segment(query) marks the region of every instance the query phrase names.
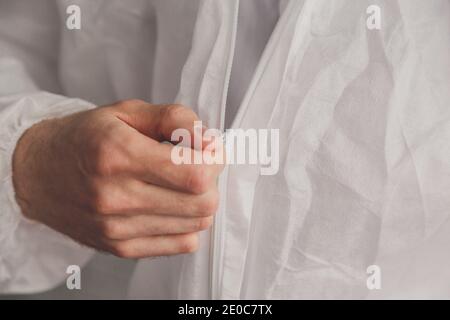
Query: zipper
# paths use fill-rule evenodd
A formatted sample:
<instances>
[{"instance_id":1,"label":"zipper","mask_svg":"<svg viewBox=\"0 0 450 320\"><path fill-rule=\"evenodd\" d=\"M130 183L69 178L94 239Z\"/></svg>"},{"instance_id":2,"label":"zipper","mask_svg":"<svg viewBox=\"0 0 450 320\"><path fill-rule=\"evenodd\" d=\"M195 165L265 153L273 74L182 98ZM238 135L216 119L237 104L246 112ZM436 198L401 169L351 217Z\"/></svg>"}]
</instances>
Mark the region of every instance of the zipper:
<instances>
[{"instance_id":1,"label":"zipper","mask_svg":"<svg viewBox=\"0 0 450 320\"><path fill-rule=\"evenodd\" d=\"M220 294L221 290L220 286L223 273L222 268L223 250L224 240L222 236L223 232L223 223L227 193L227 186L229 170L226 165L218 181L218 187L221 193L223 201L222 200L211 231L210 252L209 256L210 270L209 280L210 296L211 299L220 299ZM292 14L295 0L289 0L274 29L263 52L250 83L249 87L238 109L230 128L236 128L243 118L250 100L255 90L256 86L271 55L274 47L274 43L287 23L288 17ZM228 55L227 67L225 77L225 81L222 94L220 118L220 130L224 133L225 113L232 65L235 52L235 46L238 23L239 4L240 0L235 0L234 14L230 48Z\"/></svg>"},{"instance_id":2,"label":"zipper","mask_svg":"<svg viewBox=\"0 0 450 320\"><path fill-rule=\"evenodd\" d=\"M223 239L222 235L223 223L222 221L225 210L225 206L227 194L226 188L228 177L228 169L226 165L224 170L218 180L218 187L222 195L222 200L211 231L210 256L210 274L209 278L210 286L210 299L220 299L220 284L223 264L222 263ZM225 115L227 99L234 56L237 30L238 24L239 0L236 0L234 6L232 30L226 70L224 86L222 93L220 116L220 128L221 132L225 132Z\"/></svg>"}]
</instances>

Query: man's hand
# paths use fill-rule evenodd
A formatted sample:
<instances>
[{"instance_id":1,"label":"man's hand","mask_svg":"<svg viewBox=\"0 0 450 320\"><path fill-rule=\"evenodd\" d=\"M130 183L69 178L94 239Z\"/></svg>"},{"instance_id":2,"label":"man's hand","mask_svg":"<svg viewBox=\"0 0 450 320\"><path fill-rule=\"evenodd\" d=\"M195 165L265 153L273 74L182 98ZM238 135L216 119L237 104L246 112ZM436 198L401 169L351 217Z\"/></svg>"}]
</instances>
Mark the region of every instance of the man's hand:
<instances>
[{"instance_id":1,"label":"man's hand","mask_svg":"<svg viewBox=\"0 0 450 320\"><path fill-rule=\"evenodd\" d=\"M127 258L136 258L194 252L198 246L198 231L206 229L212 224L213 215L217 209L219 198L216 182L223 166L202 164L176 165L171 162L171 149L175 146L159 142L170 141L171 132L178 128L185 128L193 132L194 121L199 120L194 112L187 108L177 105L156 106L137 100L131 100L58 119L44 121L35 125L26 131L16 147L13 162L13 180L19 205L27 218L38 221L86 245Z\"/></svg>"}]
</instances>

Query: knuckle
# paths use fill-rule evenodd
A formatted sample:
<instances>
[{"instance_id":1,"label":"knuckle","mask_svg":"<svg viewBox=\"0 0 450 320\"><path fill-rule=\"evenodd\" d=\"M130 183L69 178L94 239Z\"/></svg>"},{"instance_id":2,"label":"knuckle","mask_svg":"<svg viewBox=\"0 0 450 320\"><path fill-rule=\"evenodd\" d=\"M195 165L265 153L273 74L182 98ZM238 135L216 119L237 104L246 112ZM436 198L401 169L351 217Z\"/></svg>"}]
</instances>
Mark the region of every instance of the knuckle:
<instances>
[{"instance_id":1,"label":"knuckle","mask_svg":"<svg viewBox=\"0 0 450 320\"><path fill-rule=\"evenodd\" d=\"M179 252L182 253L192 253L198 250L199 244L198 235L196 234L190 234L181 238L179 242Z\"/></svg>"},{"instance_id":2,"label":"knuckle","mask_svg":"<svg viewBox=\"0 0 450 320\"><path fill-rule=\"evenodd\" d=\"M135 258L135 254L133 248L126 242L117 242L112 245L110 249L110 253L120 258L129 258L127 259Z\"/></svg>"},{"instance_id":3,"label":"knuckle","mask_svg":"<svg viewBox=\"0 0 450 320\"><path fill-rule=\"evenodd\" d=\"M207 195L205 195L199 203L199 206L198 211L201 216L206 217L214 215L218 209L220 200L219 197L219 193L216 191L212 192L211 192Z\"/></svg>"},{"instance_id":4,"label":"knuckle","mask_svg":"<svg viewBox=\"0 0 450 320\"><path fill-rule=\"evenodd\" d=\"M194 165L189 168L189 172L187 176L187 189L195 194L201 194L206 192L208 188L208 182L207 175L206 171L204 167L199 165Z\"/></svg>"},{"instance_id":5,"label":"knuckle","mask_svg":"<svg viewBox=\"0 0 450 320\"><path fill-rule=\"evenodd\" d=\"M120 107L121 108L128 108L141 105L146 104L146 102L142 100L138 99L130 99L126 100L123 100L116 103L116 105Z\"/></svg>"},{"instance_id":6,"label":"knuckle","mask_svg":"<svg viewBox=\"0 0 450 320\"><path fill-rule=\"evenodd\" d=\"M173 105L168 105L163 108L162 107L163 118L170 119L170 120L177 119L180 117L184 116L187 112L190 112L190 109L182 105L178 104L171 104Z\"/></svg>"},{"instance_id":7,"label":"knuckle","mask_svg":"<svg viewBox=\"0 0 450 320\"><path fill-rule=\"evenodd\" d=\"M117 221L112 220L108 220L103 223L102 228L102 232L104 237L108 239L110 239L119 240L124 239L125 235L123 224Z\"/></svg>"},{"instance_id":8,"label":"knuckle","mask_svg":"<svg viewBox=\"0 0 450 320\"><path fill-rule=\"evenodd\" d=\"M126 170L128 162L128 153L129 145L116 136L112 133L105 133L95 144L91 158L90 172L97 176L106 177L113 175L124 170Z\"/></svg>"},{"instance_id":9,"label":"knuckle","mask_svg":"<svg viewBox=\"0 0 450 320\"><path fill-rule=\"evenodd\" d=\"M114 198L106 194L106 192L102 189L101 191L97 191L95 195L92 198L90 202L91 209L96 213L99 214L109 214L115 212L116 207L114 202Z\"/></svg>"},{"instance_id":10,"label":"knuckle","mask_svg":"<svg viewBox=\"0 0 450 320\"><path fill-rule=\"evenodd\" d=\"M102 137L97 140L93 148L93 158L91 166L93 173L97 175L104 176L108 176L113 174L116 164L115 158L117 154L116 148L112 142L106 137Z\"/></svg>"},{"instance_id":11,"label":"knuckle","mask_svg":"<svg viewBox=\"0 0 450 320\"><path fill-rule=\"evenodd\" d=\"M208 229L212 224L213 220L212 217L201 217L203 218L198 218L195 223L195 231L200 231Z\"/></svg>"}]
</instances>

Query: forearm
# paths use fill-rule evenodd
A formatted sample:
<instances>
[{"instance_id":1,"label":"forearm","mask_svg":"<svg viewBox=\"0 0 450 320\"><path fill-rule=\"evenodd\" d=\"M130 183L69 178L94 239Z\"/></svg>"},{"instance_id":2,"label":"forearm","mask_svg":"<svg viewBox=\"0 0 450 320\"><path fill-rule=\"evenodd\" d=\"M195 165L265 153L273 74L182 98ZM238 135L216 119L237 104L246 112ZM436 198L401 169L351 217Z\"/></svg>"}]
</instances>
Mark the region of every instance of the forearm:
<instances>
[{"instance_id":1,"label":"forearm","mask_svg":"<svg viewBox=\"0 0 450 320\"><path fill-rule=\"evenodd\" d=\"M93 108L91 104L80 100L72 99L43 92L35 92L37 93L0 97L0 160L2 164L0 170L0 293L12 292L16 293L40 291L50 288L63 279L66 266L73 263L83 265L91 254L90 250L83 248L71 240L42 225L28 221L23 216L15 198L13 183L12 159L17 143L24 132L34 124L48 118L59 117L79 111ZM44 262L50 258L54 258L52 264Z\"/></svg>"}]
</instances>

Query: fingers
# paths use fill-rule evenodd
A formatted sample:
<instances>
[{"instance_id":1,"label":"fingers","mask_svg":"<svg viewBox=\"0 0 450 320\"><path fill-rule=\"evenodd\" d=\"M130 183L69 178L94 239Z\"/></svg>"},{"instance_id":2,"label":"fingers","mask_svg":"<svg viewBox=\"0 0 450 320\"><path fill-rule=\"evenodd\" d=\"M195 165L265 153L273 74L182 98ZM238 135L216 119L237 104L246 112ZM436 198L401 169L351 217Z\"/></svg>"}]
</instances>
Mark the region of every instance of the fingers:
<instances>
[{"instance_id":1,"label":"fingers","mask_svg":"<svg viewBox=\"0 0 450 320\"><path fill-rule=\"evenodd\" d=\"M210 158L222 149L210 148L211 139L203 139L203 127L196 122L200 120L192 110L178 105L154 106L138 100L117 103L96 113L102 119L112 110L112 125L97 136L91 139L85 152L87 161L81 162L82 172L90 177L84 197L92 224L92 246L126 258L140 258L194 252L198 246L198 232L211 226L214 214L218 208L219 196L216 181L224 165L213 162L198 162L194 159L204 160L205 154ZM188 163L174 161L174 152L181 152ZM160 143L168 140L178 146ZM83 201L82 210L86 207ZM200 137L200 143L196 140Z\"/></svg>"},{"instance_id":2,"label":"fingers","mask_svg":"<svg viewBox=\"0 0 450 320\"><path fill-rule=\"evenodd\" d=\"M195 157L202 159L206 153L210 154L210 151L199 151L188 148L176 147L167 144L153 143L149 143L144 136L138 136L129 145L130 160L128 161L131 165L129 169L135 178L139 180L180 191L198 194L206 192L215 184L219 175L223 169L223 165L219 160L219 164L195 164ZM175 152L184 152L192 159L187 162L192 164L177 164L174 158L174 147L178 149Z\"/></svg>"},{"instance_id":3,"label":"fingers","mask_svg":"<svg viewBox=\"0 0 450 320\"><path fill-rule=\"evenodd\" d=\"M194 122L199 120L196 114L191 110L185 107L177 105L150 105L138 100L132 100L116 104L117 115L125 124L108 140L121 141L110 147L111 142L104 142L108 145L99 149L106 150L107 155L98 157L105 162L97 167L106 168L105 172L112 172L111 168L117 168L129 171L136 178L149 183L186 192L199 193L207 192L210 185L214 184L223 167L224 159L223 147L220 139L207 135L203 140L203 128L194 127ZM158 143L167 140L174 142L181 142L181 146L174 147L173 145ZM176 130L187 130L187 136L180 134L171 137ZM192 141L185 146L189 137ZM118 159L119 163L111 163ZM210 146L217 146L218 150ZM121 143L127 145L121 147ZM207 161L213 159L218 161Z\"/></svg>"},{"instance_id":4,"label":"fingers","mask_svg":"<svg viewBox=\"0 0 450 320\"><path fill-rule=\"evenodd\" d=\"M191 233L206 230L213 224L213 216L192 218L185 218L166 216L144 215L135 215L133 216L114 216L108 217L102 221L101 228L103 238L107 240L127 240L145 237L163 235L171 235Z\"/></svg>"},{"instance_id":5,"label":"fingers","mask_svg":"<svg viewBox=\"0 0 450 320\"><path fill-rule=\"evenodd\" d=\"M197 121L200 122L199 116L189 108L177 104L169 105L152 105L140 100L127 100L129 101L118 102L114 106L118 113L117 117L143 134L157 141L171 141L177 143L181 141L172 141L172 134L178 129L183 129L187 130L192 138L196 135L202 136L202 127L196 128L194 126ZM194 147L194 141L192 140L191 146Z\"/></svg>"},{"instance_id":6,"label":"fingers","mask_svg":"<svg viewBox=\"0 0 450 320\"><path fill-rule=\"evenodd\" d=\"M167 256L171 255L195 252L198 248L199 244L199 235L196 233L185 234L166 236L158 236L146 237L122 241L110 241L104 244L104 250L110 252L119 257L131 259L135 259L158 256Z\"/></svg>"},{"instance_id":7,"label":"fingers","mask_svg":"<svg viewBox=\"0 0 450 320\"><path fill-rule=\"evenodd\" d=\"M132 198L131 207L125 212L130 213L160 215L186 217L205 217L214 215L217 210L219 203L219 193L216 185L211 185L208 191L200 194L191 194L172 190L136 181L130 181L126 191L126 198Z\"/></svg>"},{"instance_id":8,"label":"fingers","mask_svg":"<svg viewBox=\"0 0 450 320\"><path fill-rule=\"evenodd\" d=\"M92 227L98 231L91 233L96 235L97 248L110 252L120 257L129 258L139 258L164 255L170 255L194 252L197 248L197 233L210 227L213 222L213 217L218 205L218 194L217 189L205 194L199 195L186 194L150 185L134 180L128 183L123 183L114 187L103 188L108 198L105 198L105 203L98 202L96 211L90 215L94 217ZM127 185L126 192L121 189Z\"/></svg>"},{"instance_id":9,"label":"fingers","mask_svg":"<svg viewBox=\"0 0 450 320\"><path fill-rule=\"evenodd\" d=\"M217 210L219 203L219 193L216 186L211 186L210 191L197 195L180 192L144 183L140 181L130 179L118 180L100 184L99 189L93 193L96 195L89 199L88 210L99 216L110 215L137 215L141 214L186 217L205 217L213 215Z\"/></svg>"}]
</instances>

